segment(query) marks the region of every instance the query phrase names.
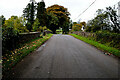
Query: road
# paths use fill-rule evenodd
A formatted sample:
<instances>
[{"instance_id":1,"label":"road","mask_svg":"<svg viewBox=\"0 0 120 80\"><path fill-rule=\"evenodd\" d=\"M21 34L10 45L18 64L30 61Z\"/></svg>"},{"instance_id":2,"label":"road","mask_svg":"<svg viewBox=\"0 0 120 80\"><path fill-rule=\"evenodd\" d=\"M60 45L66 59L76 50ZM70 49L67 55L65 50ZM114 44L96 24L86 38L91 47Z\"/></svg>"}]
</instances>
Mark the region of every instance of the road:
<instances>
[{"instance_id":1,"label":"road","mask_svg":"<svg viewBox=\"0 0 120 80\"><path fill-rule=\"evenodd\" d=\"M118 60L114 57L103 54L103 52L88 44L73 37L69 35L53 35L43 46L39 48L35 51L29 55L24 58L23 60L14 67L11 74L14 74L10 77L21 78L117 78L118 76Z\"/></svg>"}]
</instances>

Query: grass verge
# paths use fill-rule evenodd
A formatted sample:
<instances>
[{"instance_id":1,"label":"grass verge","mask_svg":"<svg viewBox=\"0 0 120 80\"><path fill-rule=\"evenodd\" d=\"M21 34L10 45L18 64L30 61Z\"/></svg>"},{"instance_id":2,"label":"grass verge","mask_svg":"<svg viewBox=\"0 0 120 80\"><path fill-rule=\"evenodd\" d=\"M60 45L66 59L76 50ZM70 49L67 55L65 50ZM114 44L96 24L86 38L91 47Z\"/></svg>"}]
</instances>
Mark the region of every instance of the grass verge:
<instances>
[{"instance_id":1,"label":"grass verge","mask_svg":"<svg viewBox=\"0 0 120 80\"><path fill-rule=\"evenodd\" d=\"M120 50L112 47L110 47L106 45L100 43L93 40L91 40L88 38L74 34L69 34L72 36L83 41L96 47L101 50L106 51L104 52L108 52L118 57L120 57Z\"/></svg>"},{"instance_id":2,"label":"grass verge","mask_svg":"<svg viewBox=\"0 0 120 80\"><path fill-rule=\"evenodd\" d=\"M21 47L13 51L10 52L12 53L7 54L4 56L2 56L2 61L3 59L2 64L3 68L2 69L3 72L9 71L12 67L22 60L24 57L30 53L32 53L35 49L39 47L46 41L50 38L51 38L53 34L48 34L42 38L38 38L30 41L31 42L28 42Z\"/></svg>"}]
</instances>

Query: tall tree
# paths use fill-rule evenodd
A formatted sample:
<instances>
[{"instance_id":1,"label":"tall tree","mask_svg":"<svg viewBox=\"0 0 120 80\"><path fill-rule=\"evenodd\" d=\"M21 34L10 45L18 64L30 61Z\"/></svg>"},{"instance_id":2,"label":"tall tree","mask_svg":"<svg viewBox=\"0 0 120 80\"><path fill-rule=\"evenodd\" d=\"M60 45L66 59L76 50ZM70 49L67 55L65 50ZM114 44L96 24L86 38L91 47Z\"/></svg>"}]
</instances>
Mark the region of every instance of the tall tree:
<instances>
[{"instance_id":1,"label":"tall tree","mask_svg":"<svg viewBox=\"0 0 120 80\"><path fill-rule=\"evenodd\" d=\"M59 21L58 27L60 27L64 30L62 31L66 31L70 29L68 29L66 30L66 27L69 28L69 25L66 24L70 23L70 18L69 17L70 13L68 12L67 8L62 7L64 6L57 5L53 5L47 8L47 12L48 14L51 13L57 17Z\"/></svg>"},{"instance_id":2,"label":"tall tree","mask_svg":"<svg viewBox=\"0 0 120 80\"><path fill-rule=\"evenodd\" d=\"M27 24L26 25L28 30L31 31L32 30L32 26L34 22L35 14L35 12L36 8L34 0L30 0L33 2L29 3L28 4L24 10L23 11L23 15L26 19L27 20Z\"/></svg>"},{"instance_id":3,"label":"tall tree","mask_svg":"<svg viewBox=\"0 0 120 80\"><path fill-rule=\"evenodd\" d=\"M46 10L45 6L45 2L43 0L40 2L38 2L37 7L37 17L39 20L40 26L43 26L41 27L46 26L47 18Z\"/></svg>"},{"instance_id":4,"label":"tall tree","mask_svg":"<svg viewBox=\"0 0 120 80\"><path fill-rule=\"evenodd\" d=\"M113 32L115 32L120 33L120 27L118 19L117 11L111 7L107 7L106 10L107 14L108 13L110 21L112 22Z\"/></svg>"},{"instance_id":5,"label":"tall tree","mask_svg":"<svg viewBox=\"0 0 120 80\"><path fill-rule=\"evenodd\" d=\"M5 22L5 18L2 14L0 17L0 26L4 24Z\"/></svg>"},{"instance_id":6,"label":"tall tree","mask_svg":"<svg viewBox=\"0 0 120 80\"><path fill-rule=\"evenodd\" d=\"M95 32L101 30L110 30L110 25L109 27L110 22L108 18L108 13L107 13L102 9L98 9L96 12L96 17L93 19L89 21L88 20L86 31L93 32Z\"/></svg>"},{"instance_id":7,"label":"tall tree","mask_svg":"<svg viewBox=\"0 0 120 80\"><path fill-rule=\"evenodd\" d=\"M117 14L115 9L111 7L107 7L105 11L103 9L99 9L96 11L97 13L96 17L92 20L91 20L87 23L87 27L86 31L96 32L97 31L102 30L106 30L112 32L119 33L120 31L120 27Z\"/></svg>"},{"instance_id":8,"label":"tall tree","mask_svg":"<svg viewBox=\"0 0 120 80\"><path fill-rule=\"evenodd\" d=\"M53 32L54 35L56 33L56 29L58 29L59 28L58 23L59 25L59 21L57 17L52 14L48 14L48 18L47 27L48 28Z\"/></svg>"}]
</instances>

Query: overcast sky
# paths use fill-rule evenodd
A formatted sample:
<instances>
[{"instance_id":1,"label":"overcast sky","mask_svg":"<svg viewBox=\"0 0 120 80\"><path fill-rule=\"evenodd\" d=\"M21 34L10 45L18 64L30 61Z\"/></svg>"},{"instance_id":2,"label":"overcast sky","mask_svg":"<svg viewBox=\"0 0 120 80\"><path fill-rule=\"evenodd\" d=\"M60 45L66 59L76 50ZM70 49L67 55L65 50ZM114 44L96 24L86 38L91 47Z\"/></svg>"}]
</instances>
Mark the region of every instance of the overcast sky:
<instances>
[{"instance_id":1,"label":"overcast sky","mask_svg":"<svg viewBox=\"0 0 120 80\"><path fill-rule=\"evenodd\" d=\"M96 10L101 9L105 9L105 7L112 6L116 4L118 4L116 3L120 1L120 0L97 0L96 1L85 13L78 18L77 18L79 14L83 12L93 1L94 1L96 0L48 0L44 0L46 5L46 9L49 6L56 4L63 6L66 8L68 8L69 13L70 11L71 16L70 16L73 21L79 21L77 20L81 19L81 21L87 21L93 18L96 11ZM13 15L21 16L23 13L23 8L25 8L27 4L28 4L30 0L0 0L0 15L4 15L6 19L10 18ZM36 2L42 1L40 0L36 0ZM78 19L75 19L76 18Z\"/></svg>"}]
</instances>

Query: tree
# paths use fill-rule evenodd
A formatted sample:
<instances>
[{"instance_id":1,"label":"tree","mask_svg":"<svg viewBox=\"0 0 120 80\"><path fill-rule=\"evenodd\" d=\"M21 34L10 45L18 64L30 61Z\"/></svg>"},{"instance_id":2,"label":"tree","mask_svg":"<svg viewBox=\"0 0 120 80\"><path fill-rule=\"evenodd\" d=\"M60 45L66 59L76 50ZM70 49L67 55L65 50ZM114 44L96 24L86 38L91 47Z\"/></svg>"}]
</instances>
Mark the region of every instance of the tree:
<instances>
[{"instance_id":1,"label":"tree","mask_svg":"<svg viewBox=\"0 0 120 80\"><path fill-rule=\"evenodd\" d=\"M6 53L6 51L13 50L16 46L14 45L16 45L19 38L19 33L28 32L27 28L26 27L25 25L24 27L25 21L24 23L24 18L23 17L19 17L19 18L16 16L10 16L12 17L7 20L5 20L5 22L2 27L2 39L3 45L2 43L3 49L3 53Z\"/></svg>"},{"instance_id":2,"label":"tree","mask_svg":"<svg viewBox=\"0 0 120 80\"><path fill-rule=\"evenodd\" d=\"M48 15L48 19L47 28L49 28L53 33L54 35L56 33L56 29L58 29L59 28L58 23L59 25L59 21L57 17L50 13Z\"/></svg>"},{"instance_id":3,"label":"tree","mask_svg":"<svg viewBox=\"0 0 120 80\"><path fill-rule=\"evenodd\" d=\"M26 19L27 20L27 24L26 25L28 30L31 31L32 30L32 26L34 22L35 15L36 5L35 7L35 2L33 0L32 3L28 3L28 5L26 7L23 11L23 15Z\"/></svg>"},{"instance_id":4,"label":"tree","mask_svg":"<svg viewBox=\"0 0 120 80\"><path fill-rule=\"evenodd\" d=\"M72 30L75 31L81 31L82 25L83 24L78 24L74 23L72 27Z\"/></svg>"},{"instance_id":5,"label":"tree","mask_svg":"<svg viewBox=\"0 0 120 80\"><path fill-rule=\"evenodd\" d=\"M65 27L69 28L67 24L66 26L66 23L70 23L70 18L69 17L70 13L66 10L68 9L63 7L64 6L57 5L53 5L47 8L47 12L48 14L51 13L57 17L59 21L58 25L59 29L60 27L64 30L62 31L67 31L65 29L67 28ZM68 30L69 30L70 29L68 29Z\"/></svg>"},{"instance_id":6,"label":"tree","mask_svg":"<svg viewBox=\"0 0 120 80\"><path fill-rule=\"evenodd\" d=\"M73 22L73 26L75 24L77 24L77 22Z\"/></svg>"},{"instance_id":7,"label":"tree","mask_svg":"<svg viewBox=\"0 0 120 80\"><path fill-rule=\"evenodd\" d=\"M99 9L96 11L97 15L95 18L97 21L97 26L101 27L100 28L100 30L110 30L110 25L109 27L110 22L108 18L108 13L105 13L107 12L102 9Z\"/></svg>"},{"instance_id":8,"label":"tree","mask_svg":"<svg viewBox=\"0 0 120 80\"><path fill-rule=\"evenodd\" d=\"M67 22L65 22L62 28L63 28L63 31L62 32L66 34L68 34L69 30L69 23Z\"/></svg>"},{"instance_id":9,"label":"tree","mask_svg":"<svg viewBox=\"0 0 120 80\"><path fill-rule=\"evenodd\" d=\"M39 19L37 17L33 25L32 30L33 31L40 31L40 26Z\"/></svg>"},{"instance_id":10,"label":"tree","mask_svg":"<svg viewBox=\"0 0 120 80\"><path fill-rule=\"evenodd\" d=\"M2 14L0 17L0 26L4 24L6 19L5 18Z\"/></svg>"},{"instance_id":11,"label":"tree","mask_svg":"<svg viewBox=\"0 0 120 80\"><path fill-rule=\"evenodd\" d=\"M5 29L9 28L13 28L15 30L19 33L28 32L27 28L25 28L27 27L23 25L25 24L24 19L23 17L19 17L19 18L16 16L10 16L12 17L7 20L6 19L3 27Z\"/></svg>"},{"instance_id":12,"label":"tree","mask_svg":"<svg viewBox=\"0 0 120 80\"><path fill-rule=\"evenodd\" d=\"M106 30L112 32L119 33L120 31L120 27L117 14L115 9L114 9L111 7L107 7L105 11L103 9L99 9L95 12L97 13L95 18L91 20L87 23L87 27L86 31L97 32L95 31L103 30L101 31Z\"/></svg>"},{"instance_id":13,"label":"tree","mask_svg":"<svg viewBox=\"0 0 120 80\"><path fill-rule=\"evenodd\" d=\"M95 32L101 30L109 30L110 29L109 24L110 23L108 19L108 14L104 11L102 10L104 9L98 9L96 12L96 17L93 19L89 21L88 20L86 31ZM90 31L90 29L91 29L91 30Z\"/></svg>"},{"instance_id":14,"label":"tree","mask_svg":"<svg viewBox=\"0 0 120 80\"><path fill-rule=\"evenodd\" d=\"M3 42L2 47L3 54L7 53L6 52L6 51L14 49L16 47L12 44L15 44L15 40L16 42L18 38L18 32L14 27L15 17L17 16L13 16L7 20L5 20L5 22L3 26L2 27L2 44Z\"/></svg>"},{"instance_id":15,"label":"tree","mask_svg":"<svg viewBox=\"0 0 120 80\"><path fill-rule=\"evenodd\" d=\"M37 17L39 20L40 25L38 26L43 26L41 27L46 26L47 19L47 15L45 6L45 2L43 0L42 2L38 2L37 7Z\"/></svg>"},{"instance_id":16,"label":"tree","mask_svg":"<svg viewBox=\"0 0 120 80\"><path fill-rule=\"evenodd\" d=\"M80 22L76 23L78 22L73 22L72 31L81 31L82 30L82 26L84 30L86 27L86 22Z\"/></svg>"},{"instance_id":17,"label":"tree","mask_svg":"<svg viewBox=\"0 0 120 80\"><path fill-rule=\"evenodd\" d=\"M20 33L29 32L27 28L24 24L26 24L24 18L22 17L17 18L19 17L17 17L14 21L14 29L18 31L18 33Z\"/></svg>"},{"instance_id":18,"label":"tree","mask_svg":"<svg viewBox=\"0 0 120 80\"><path fill-rule=\"evenodd\" d=\"M112 26L110 27L113 27L113 32L120 33L120 27L118 19L118 16L116 10L111 7L107 7L106 9L106 13L108 13L110 21L112 22Z\"/></svg>"}]
</instances>

